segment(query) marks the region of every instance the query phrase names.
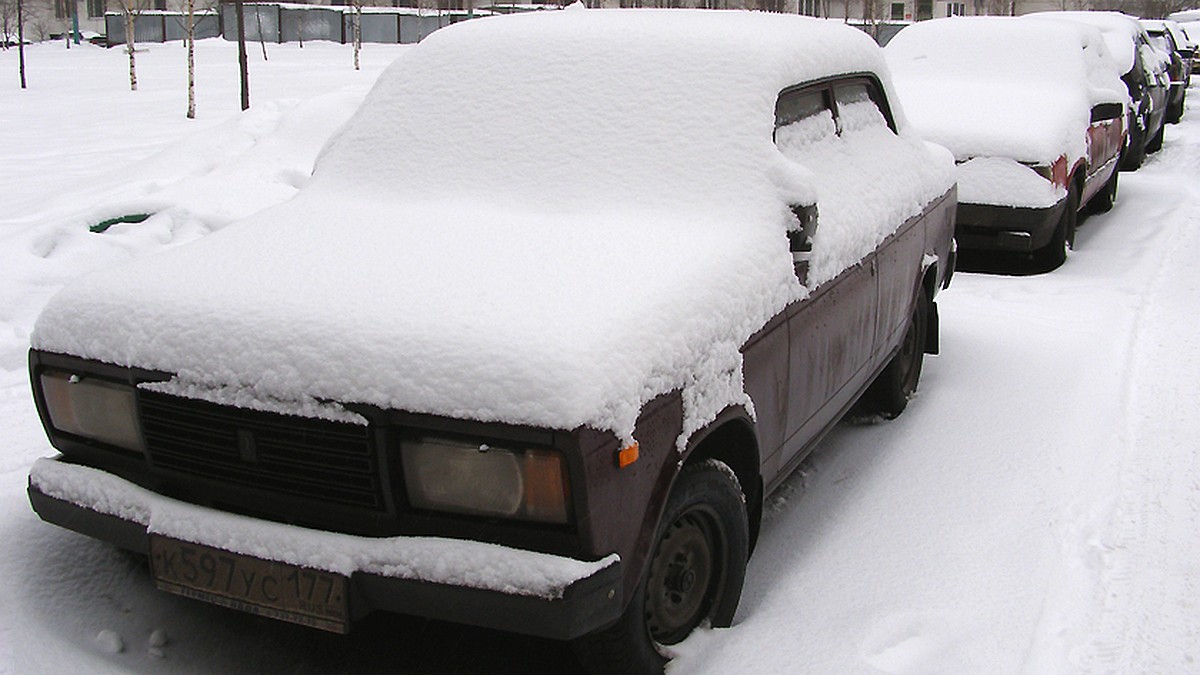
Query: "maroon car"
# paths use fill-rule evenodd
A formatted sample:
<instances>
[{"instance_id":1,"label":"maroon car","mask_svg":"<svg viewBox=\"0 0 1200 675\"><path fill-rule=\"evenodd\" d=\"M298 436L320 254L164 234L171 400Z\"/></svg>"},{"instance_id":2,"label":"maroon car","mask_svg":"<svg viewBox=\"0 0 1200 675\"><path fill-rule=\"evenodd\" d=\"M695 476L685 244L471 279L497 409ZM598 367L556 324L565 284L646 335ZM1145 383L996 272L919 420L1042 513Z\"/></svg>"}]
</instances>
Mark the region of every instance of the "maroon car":
<instances>
[{"instance_id":1,"label":"maroon car","mask_svg":"<svg viewBox=\"0 0 1200 675\"><path fill-rule=\"evenodd\" d=\"M938 349L936 296L954 270L952 158L901 127L880 50L852 27L790 16L746 13L568 11L468 21L435 33L396 62L319 158L310 184L294 199L197 242L70 285L49 303L38 322L29 361L35 399L57 457L37 461L30 474L29 499L43 519L148 555L156 584L164 591L341 633L369 611L400 612L574 641L589 669L628 672L661 670L664 652L703 622L730 624L768 495L853 405L887 418L901 413L917 385L924 354Z\"/></svg>"}]
</instances>

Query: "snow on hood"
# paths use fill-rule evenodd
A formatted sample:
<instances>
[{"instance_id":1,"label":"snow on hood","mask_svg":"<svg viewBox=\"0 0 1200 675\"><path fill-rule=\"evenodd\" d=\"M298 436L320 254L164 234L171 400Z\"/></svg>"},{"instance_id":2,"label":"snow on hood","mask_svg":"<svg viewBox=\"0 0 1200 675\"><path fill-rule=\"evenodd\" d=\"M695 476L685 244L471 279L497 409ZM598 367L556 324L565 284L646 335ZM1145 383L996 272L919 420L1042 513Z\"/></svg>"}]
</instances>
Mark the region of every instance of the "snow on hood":
<instances>
[{"instance_id":1,"label":"snow on hood","mask_svg":"<svg viewBox=\"0 0 1200 675\"><path fill-rule=\"evenodd\" d=\"M1065 154L1072 161L1084 156L1091 106L1104 102L1122 103L1128 98L1098 31L1087 26L1007 17L959 17L922 22L903 29L884 50L910 121L921 135L950 149L959 161L979 156L1000 156L1031 163L1048 164Z\"/></svg>"},{"instance_id":2,"label":"snow on hood","mask_svg":"<svg viewBox=\"0 0 1200 675\"><path fill-rule=\"evenodd\" d=\"M763 282L783 278L789 260L770 255L778 241L752 229L734 237L734 228L659 215L651 228L641 218L557 214L553 217L493 210L485 216L470 206L436 208L345 193L341 201L305 191L297 199L196 242L123 268L97 273L63 290L44 310L33 334L35 347L116 363L177 372L182 380L214 386L233 384L253 388L264 397L350 401L420 412L568 428L585 423L628 432L643 400L683 384L679 374L725 339L722 367L730 367L738 346L787 298L788 286Z\"/></svg>"},{"instance_id":3,"label":"snow on hood","mask_svg":"<svg viewBox=\"0 0 1200 675\"><path fill-rule=\"evenodd\" d=\"M658 394L684 389L686 425L704 423L731 402L749 403L741 387L740 346L774 314L807 291L795 281L786 242L787 204L819 199L810 168L784 160L772 142L775 96L788 85L841 72L882 72L882 53L861 31L833 23L774 15L729 12L584 10L477 19L439 31L400 58L381 78L359 111L323 151L311 181L296 198L199 241L128 266L91 275L64 289L43 311L31 339L35 348L176 373L185 386L251 389L249 399L338 400L487 421L498 420L556 428L590 425L630 439L640 406ZM860 259L887 231L862 246L829 246L814 252L814 268L839 270ZM949 186L941 175L923 187L934 196Z\"/></svg>"}]
</instances>

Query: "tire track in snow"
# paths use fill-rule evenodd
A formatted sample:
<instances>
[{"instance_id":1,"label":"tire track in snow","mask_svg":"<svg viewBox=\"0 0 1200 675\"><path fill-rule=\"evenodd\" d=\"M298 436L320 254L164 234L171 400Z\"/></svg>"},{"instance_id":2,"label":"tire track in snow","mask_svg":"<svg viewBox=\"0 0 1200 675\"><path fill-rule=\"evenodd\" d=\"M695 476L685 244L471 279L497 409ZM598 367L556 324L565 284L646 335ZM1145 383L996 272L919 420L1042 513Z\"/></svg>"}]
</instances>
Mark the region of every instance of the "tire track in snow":
<instances>
[{"instance_id":1,"label":"tire track in snow","mask_svg":"<svg viewBox=\"0 0 1200 675\"><path fill-rule=\"evenodd\" d=\"M1178 320L1193 313L1200 283L1194 257L1200 245L1200 194L1189 188L1189 200L1166 221L1147 225L1164 227L1170 245L1142 294L1143 302L1134 319L1122 394L1126 443L1115 502L1106 525L1085 544L1101 569L1094 597L1091 639L1069 654L1073 666L1088 673L1196 672L1200 658L1200 565L1194 555L1200 548L1200 464L1193 439L1200 437L1200 421L1191 410L1200 398L1200 336L1195 335L1193 322ZM1194 182L1200 173L1190 163L1174 180ZM1175 154L1196 157L1200 147L1193 141L1179 148Z\"/></svg>"}]
</instances>

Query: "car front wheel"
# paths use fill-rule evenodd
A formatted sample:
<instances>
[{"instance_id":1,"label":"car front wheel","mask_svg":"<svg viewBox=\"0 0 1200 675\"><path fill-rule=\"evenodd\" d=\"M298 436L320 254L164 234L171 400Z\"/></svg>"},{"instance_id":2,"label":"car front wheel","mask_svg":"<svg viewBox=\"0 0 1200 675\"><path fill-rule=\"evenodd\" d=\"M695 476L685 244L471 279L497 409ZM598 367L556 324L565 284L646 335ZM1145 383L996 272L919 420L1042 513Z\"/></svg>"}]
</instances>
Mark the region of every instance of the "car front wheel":
<instances>
[{"instance_id":1,"label":"car front wheel","mask_svg":"<svg viewBox=\"0 0 1200 675\"><path fill-rule=\"evenodd\" d=\"M724 463L711 459L684 467L671 491L659 526L651 556L640 583L626 610L615 624L577 639L572 645L585 670L596 673L661 673L668 659L665 647L679 643L706 620L717 626L728 626L740 599L749 548L749 531L744 494L733 471Z\"/></svg>"}]
</instances>

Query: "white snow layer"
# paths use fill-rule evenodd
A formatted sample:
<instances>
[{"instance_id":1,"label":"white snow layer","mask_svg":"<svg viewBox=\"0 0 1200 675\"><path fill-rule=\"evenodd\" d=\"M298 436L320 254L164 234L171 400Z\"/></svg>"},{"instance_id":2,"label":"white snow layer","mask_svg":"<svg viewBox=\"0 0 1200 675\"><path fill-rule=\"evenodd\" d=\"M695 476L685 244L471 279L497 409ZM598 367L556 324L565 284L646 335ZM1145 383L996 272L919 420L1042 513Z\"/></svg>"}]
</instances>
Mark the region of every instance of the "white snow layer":
<instances>
[{"instance_id":1,"label":"white snow layer","mask_svg":"<svg viewBox=\"0 0 1200 675\"><path fill-rule=\"evenodd\" d=\"M846 134L840 147L854 159L838 162L828 149L786 159L772 143L775 97L786 86L840 72L883 72L881 52L863 33L846 26L795 17L733 12L577 11L476 19L437 32L392 64L350 122L326 145L308 185L292 200L190 245L71 284L48 303L31 338L35 348L177 373L181 380L200 387L246 389L276 401L330 399L481 420L501 420L558 428L589 425L630 439L640 407L659 393L684 389L686 428L699 428L727 405L743 402L739 346L779 310L808 291L795 281L785 236L789 203L817 201L821 219L810 287L862 258L897 226L953 183L949 158L934 159L919 140L901 138L909 160L864 182L847 180L854 171L871 169L878 127Z\"/></svg>"},{"instance_id":2,"label":"white snow layer","mask_svg":"<svg viewBox=\"0 0 1200 675\"><path fill-rule=\"evenodd\" d=\"M964 203L1035 208L1052 207L1066 196L1066 190L1043 177L1030 167L1005 157L976 157L957 166L959 200Z\"/></svg>"},{"instance_id":3,"label":"white snow layer","mask_svg":"<svg viewBox=\"0 0 1200 675\"><path fill-rule=\"evenodd\" d=\"M950 149L959 161L981 156L1007 157L1018 161L1049 165L1064 154L1072 164L1086 153L1086 135L1092 105L1105 102L1124 103L1129 98L1097 29L1077 24L1002 17L955 17L918 23L903 29L884 49L909 120L921 135ZM965 195L960 183L960 200L975 201Z\"/></svg>"},{"instance_id":4,"label":"white snow layer","mask_svg":"<svg viewBox=\"0 0 1200 675\"><path fill-rule=\"evenodd\" d=\"M361 537L263 521L174 500L145 489L106 472L49 459L39 459L30 471L30 482L47 495L146 526L148 532L250 556L346 575L360 572L551 599L560 597L567 586L620 560L615 553L593 563L481 542L428 537Z\"/></svg>"}]
</instances>

